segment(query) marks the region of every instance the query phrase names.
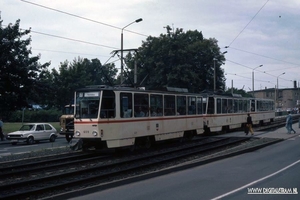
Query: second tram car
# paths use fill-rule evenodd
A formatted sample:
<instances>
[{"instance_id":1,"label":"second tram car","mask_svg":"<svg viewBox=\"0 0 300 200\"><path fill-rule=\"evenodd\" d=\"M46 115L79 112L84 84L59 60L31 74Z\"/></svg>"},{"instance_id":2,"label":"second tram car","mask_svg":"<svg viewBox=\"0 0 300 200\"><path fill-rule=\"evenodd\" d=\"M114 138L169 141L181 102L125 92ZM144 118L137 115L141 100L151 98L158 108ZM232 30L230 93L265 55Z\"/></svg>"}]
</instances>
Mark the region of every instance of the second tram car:
<instances>
[{"instance_id":1,"label":"second tram car","mask_svg":"<svg viewBox=\"0 0 300 200\"><path fill-rule=\"evenodd\" d=\"M246 123L248 112L251 116L254 125L262 125L268 123L273 122L275 117L274 101L269 99L246 98L239 95L233 95L229 96L221 95L213 95L203 94L203 101L206 105L206 109L203 118L204 128L206 133L217 132L221 132L225 133L230 130L244 127Z\"/></svg>"},{"instance_id":2,"label":"second tram car","mask_svg":"<svg viewBox=\"0 0 300 200\"><path fill-rule=\"evenodd\" d=\"M85 88L79 89L75 92L75 108L74 119L75 129L74 140L78 140L79 148L86 149L92 147L97 149L110 148L120 148L124 147L131 148L140 147L149 148L154 142L178 138L189 139L198 134L229 130L233 128L238 128L242 126L246 123L246 114L251 113L254 123L271 121L275 118L274 106L274 102L267 100L250 99L248 98L211 95L207 94L194 94L190 93L186 90L178 88L168 88L168 91L152 91L130 88L103 86L90 86Z\"/></svg>"}]
</instances>

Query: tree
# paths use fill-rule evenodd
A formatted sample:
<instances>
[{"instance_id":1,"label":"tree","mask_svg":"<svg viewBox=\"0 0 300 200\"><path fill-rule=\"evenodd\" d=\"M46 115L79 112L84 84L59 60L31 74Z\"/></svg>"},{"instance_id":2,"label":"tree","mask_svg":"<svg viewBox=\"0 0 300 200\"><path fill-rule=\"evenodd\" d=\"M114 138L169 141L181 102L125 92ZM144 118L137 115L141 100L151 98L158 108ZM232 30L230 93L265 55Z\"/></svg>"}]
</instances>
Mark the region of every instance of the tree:
<instances>
[{"instance_id":1,"label":"tree","mask_svg":"<svg viewBox=\"0 0 300 200\"><path fill-rule=\"evenodd\" d=\"M61 110L65 105L74 103L74 93L76 89L84 87L90 85L112 85L115 81L114 77L116 76L117 70L113 64L107 64L103 66L98 59L93 59L91 60L84 58L84 59L79 57L73 60L71 63L67 61L61 63L59 70L53 69L51 74L52 84L54 88L52 94L52 103L51 105Z\"/></svg>"},{"instance_id":2,"label":"tree","mask_svg":"<svg viewBox=\"0 0 300 200\"><path fill-rule=\"evenodd\" d=\"M252 94L247 93L245 90L236 88L229 88L224 92L227 94L231 94L231 93L235 94L239 94L243 96L244 97L252 97Z\"/></svg>"},{"instance_id":3,"label":"tree","mask_svg":"<svg viewBox=\"0 0 300 200\"><path fill-rule=\"evenodd\" d=\"M171 28L167 25L167 34L161 34L160 37L151 37L150 35L134 55L130 54L127 55L125 60L130 71L130 77L133 77L134 61L136 60L138 64L138 83L141 83L143 79L147 80L142 85L151 88L160 88L166 86L175 87L188 88L190 92L199 92L203 90L214 90L214 64L216 67L216 88L224 90L225 86L225 79L223 70L220 67L225 60L224 56L220 51L220 49L217 44L217 40L213 38L207 39L203 37L202 32L194 31L189 31L185 32L181 29L176 29L175 32L171 32ZM126 80L128 84L129 82L128 76ZM214 62L214 58L217 60Z\"/></svg>"},{"instance_id":4,"label":"tree","mask_svg":"<svg viewBox=\"0 0 300 200\"><path fill-rule=\"evenodd\" d=\"M30 48L28 48L31 42L31 38L23 39L26 35L30 34L30 30L20 30L20 20L17 20L15 24L9 24L8 26L4 26L0 17L0 68L0 111L2 115L8 115L12 111L28 106L28 102L33 101L38 99L38 93L43 86L39 81L39 75L43 70L51 64L49 62L42 65L38 63L39 56L29 57L32 53Z\"/></svg>"}]
</instances>

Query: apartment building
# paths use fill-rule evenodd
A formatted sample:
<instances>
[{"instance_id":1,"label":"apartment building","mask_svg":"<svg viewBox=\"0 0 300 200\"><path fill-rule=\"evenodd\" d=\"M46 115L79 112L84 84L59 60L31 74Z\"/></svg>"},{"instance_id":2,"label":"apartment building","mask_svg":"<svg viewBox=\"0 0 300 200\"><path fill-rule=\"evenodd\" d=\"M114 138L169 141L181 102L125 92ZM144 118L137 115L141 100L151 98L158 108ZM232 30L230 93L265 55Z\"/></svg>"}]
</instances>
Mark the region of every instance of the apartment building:
<instances>
[{"instance_id":1,"label":"apartment building","mask_svg":"<svg viewBox=\"0 0 300 200\"><path fill-rule=\"evenodd\" d=\"M254 97L259 98L273 99L275 101L275 105L277 110L289 110L295 108L300 108L300 89L297 85L296 81L294 81L294 87L292 88L285 88L281 89L281 88L278 89L274 88L270 88L262 90L258 90L254 91ZM251 92L247 93L253 94L252 90Z\"/></svg>"}]
</instances>

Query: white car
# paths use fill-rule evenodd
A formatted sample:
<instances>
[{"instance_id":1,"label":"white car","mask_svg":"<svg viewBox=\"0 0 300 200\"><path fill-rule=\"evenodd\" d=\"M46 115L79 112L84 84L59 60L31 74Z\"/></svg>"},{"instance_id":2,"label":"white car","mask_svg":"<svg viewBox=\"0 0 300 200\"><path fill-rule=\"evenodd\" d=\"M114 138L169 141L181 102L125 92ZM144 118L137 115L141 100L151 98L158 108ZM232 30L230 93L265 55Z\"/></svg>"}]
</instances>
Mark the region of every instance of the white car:
<instances>
[{"instance_id":1,"label":"white car","mask_svg":"<svg viewBox=\"0 0 300 200\"><path fill-rule=\"evenodd\" d=\"M19 142L27 142L27 144L33 144L34 142L38 142L42 140L48 140L51 142L55 142L55 141L57 137L57 131L51 124L45 123L26 123L21 127L19 131L14 132L10 133L7 135L7 139L10 140L12 145L14 145L18 143Z\"/></svg>"}]
</instances>

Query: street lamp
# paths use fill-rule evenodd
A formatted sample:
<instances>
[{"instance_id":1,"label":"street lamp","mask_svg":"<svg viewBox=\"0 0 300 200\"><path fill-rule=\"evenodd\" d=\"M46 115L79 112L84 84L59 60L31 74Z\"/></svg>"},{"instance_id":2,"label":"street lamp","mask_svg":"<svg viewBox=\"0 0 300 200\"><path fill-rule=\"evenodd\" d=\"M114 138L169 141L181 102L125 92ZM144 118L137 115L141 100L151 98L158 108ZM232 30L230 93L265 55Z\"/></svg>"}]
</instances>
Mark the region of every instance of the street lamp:
<instances>
[{"instance_id":1,"label":"street lamp","mask_svg":"<svg viewBox=\"0 0 300 200\"><path fill-rule=\"evenodd\" d=\"M136 20L123 27L121 31L121 85L123 82L123 30L127 27L134 23L137 23L142 21L144 19L140 18Z\"/></svg>"},{"instance_id":2,"label":"street lamp","mask_svg":"<svg viewBox=\"0 0 300 200\"><path fill-rule=\"evenodd\" d=\"M253 98L254 96L254 70L258 68L263 66L264 65L260 65L258 66L254 68L253 67L252 74L252 86Z\"/></svg>"},{"instance_id":3,"label":"street lamp","mask_svg":"<svg viewBox=\"0 0 300 200\"><path fill-rule=\"evenodd\" d=\"M277 84L275 92L275 107L277 102L277 105L278 108L278 104L277 101L278 97L277 98L278 94L278 85L279 87L278 83L278 79L280 76L285 74L285 72L283 72L283 73L277 76Z\"/></svg>"},{"instance_id":4,"label":"street lamp","mask_svg":"<svg viewBox=\"0 0 300 200\"><path fill-rule=\"evenodd\" d=\"M216 58L213 58L214 64L214 92L216 92L216 69L215 62Z\"/></svg>"}]
</instances>

